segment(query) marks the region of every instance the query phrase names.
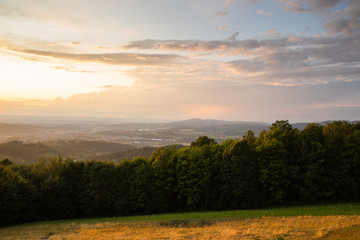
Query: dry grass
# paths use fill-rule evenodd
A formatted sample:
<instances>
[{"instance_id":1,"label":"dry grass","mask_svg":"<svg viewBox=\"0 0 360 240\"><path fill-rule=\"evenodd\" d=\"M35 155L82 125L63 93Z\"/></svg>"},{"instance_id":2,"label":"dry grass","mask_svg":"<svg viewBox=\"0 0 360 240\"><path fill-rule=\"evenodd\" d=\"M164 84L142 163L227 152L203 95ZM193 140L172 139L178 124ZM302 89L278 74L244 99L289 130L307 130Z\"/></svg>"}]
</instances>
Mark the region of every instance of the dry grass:
<instances>
[{"instance_id":1,"label":"dry grass","mask_svg":"<svg viewBox=\"0 0 360 240\"><path fill-rule=\"evenodd\" d=\"M185 224L174 225L161 222L131 222L127 223L121 222L109 222L93 224L76 223L66 224L48 225L44 224L23 226L0 229L0 239L8 240L13 239L73 240L83 240L132 239L136 240L151 239L260 239L323 239L343 239L341 234L350 234L356 237L352 239L360 239L360 216L301 216L297 217L266 217L242 219L220 220L207 221L203 226L198 226L196 221L189 224ZM336 238L331 238L332 234ZM353 232L351 229L357 229Z\"/></svg>"}]
</instances>

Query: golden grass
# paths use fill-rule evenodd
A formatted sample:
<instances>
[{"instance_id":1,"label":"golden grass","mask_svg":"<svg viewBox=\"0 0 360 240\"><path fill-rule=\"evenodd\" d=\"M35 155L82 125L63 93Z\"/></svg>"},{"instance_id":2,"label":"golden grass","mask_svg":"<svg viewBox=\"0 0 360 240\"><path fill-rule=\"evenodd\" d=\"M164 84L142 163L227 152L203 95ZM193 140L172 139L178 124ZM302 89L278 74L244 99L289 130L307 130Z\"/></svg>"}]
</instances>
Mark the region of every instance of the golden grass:
<instances>
[{"instance_id":1,"label":"golden grass","mask_svg":"<svg viewBox=\"0 0 360 240\"><path fill-rule=\"evenodd\" d=\"M187 227L177 227L156 222L140 222L133 223L115 222L111 222L92 224L76 223L52 225L48 224L12 227L0 229L0 238L5 240L16 239L82 240L101 240L116 239L120 240L167 239L252 239L275 239L280 236L284 239L341 239L341 232L345 230L360 239L358 235L360 227L360 216L300 216L298 217L268 217L209 221L210 224L200 227L195 227L191 224ZM327 238L333 234L337 234L337 238ZM359 229L356 231L351 231L352 228Z\"/></svg>"}]
</instances>

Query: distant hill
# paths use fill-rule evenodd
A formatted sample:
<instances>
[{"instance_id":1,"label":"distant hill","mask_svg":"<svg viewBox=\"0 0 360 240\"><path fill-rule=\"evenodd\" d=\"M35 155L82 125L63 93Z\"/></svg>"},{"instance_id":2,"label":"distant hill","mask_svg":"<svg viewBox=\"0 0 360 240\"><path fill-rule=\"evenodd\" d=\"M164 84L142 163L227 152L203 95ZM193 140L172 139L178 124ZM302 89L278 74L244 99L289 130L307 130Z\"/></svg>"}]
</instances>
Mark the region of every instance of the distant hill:
<instances>
[{"instance_id":1,"label":"distant hill","mask_svg":"<svg viewBox=\"0 0 360 240\"><path fill-rule=\"evenodd\" d=\"M304 122L302 123L294 123L291 125L295 128L300 129L298 130L302 130L310 123L312 122ZM315 122L322 126L324 126L328 123L330 123L334 121L335 120L327 120L329 121ZM348 121L344 120L347 122L351 124L355 124L360 122L360 121Z\"/></svg>"},{"instance_id":2,"label":"distant hill","mask_svg":"<svg viewBox=\"0 0 360 240\"><path fill-rule=\"evenodd\" d=\"M261 122L226 121L222 120L204 119L190 119L188 120L171 122L167 123L152 123L148 124L144 123L126 123L116 124L101 132L104 136L113 137L120 135L140 139L143 145L153 146L166 145L173 143L182 144L188 144L192 141L196 140L199 136L206 135L215 138L218 142L230 138L241 138L248 130L252 130L256 135L265 129L269 128L270 124ZM157 139L161 142L156 142Z\"/></svg>"},{"instance_id":3,"label":"distant hill","mask_svg":"<svg viewBox=\"0 0 360 240\"><path fill-rule=\"evenodd\" d=\"M107 154L122 151L130 150L134 150L137 148L131 145L125 144L116 143L100 141L56 141L48 143L26 143L19 141L13 141L0 144L0 160L7 158L11 160L12 162L22 164L29 164L37 162L43 158L47 158L51 157L55 155L70 156L78 160L88 160L90 156L94 156Z\"/></svg>"},{"instance_id":4,"label":"distant hill","mask_svg":"<svg viewBox=\"0 0 360 240\"><path fill-rule=\"evenodd\" d=\"M112 161L119 162L124 159L126 159L130 160L134 158L139 156L149 158L153 152L158 148L156 147L139 147L141 148L130 149L122 151L106 154L88 157L87 160L93 160Z\"/></svg>"},{"instance_id":5,"label":"distant hill","mask_svg":"<svg viewBox=\"0 0 360 240\"><path fill-rule=\"evenodd\" d=\"M39 161L40 159L60 154L59 151L51 147L45 145L41 143L24 143L20 141L13 141L9 142L0 144L0 160L7 158L11 160L12 162L22 164L30 164Z\"/></svg>"},{"instance_id":6,"label":"distant hill","mask_svg":"<svg viewBox=\"0 0 360 240\"><path fill-rule=\"evenodd\" d=\"M58 141L46 142L45 144L52 147L52 148L56 149L62 153L80 158L87 158L88 156L105 154L122 151L129 150L133 150L137 148L133 145L110 142L102 141L93 141L73 140L68 141Z\"/></svg>"},{"instance_id":7,"label":"distant hill","mask_svg":"<svg viewBox=\"0 0 360 240\"><path fill-rule=\"evenodd\" d=\"M170 122L163 125L171 128L175 128L184 126L189 127L194 127L198 128L207 127L219 127L227 125L227 126L232 125L240 126L244 127L251 126L262 127L266 127L270 125L267 123L259 122L255 122L235 121L215 120L213 119L189 119L189 120Z\"/></svg>"},{"instance_id":8,"label":"distant hill","mask_svg":"<svg viewBox=\"0 0 360 240\"><path fill-rule=\"evenodd\" d=\"M124 159L126 159L130 160L136 157L144 157L149 158L152 154L152 153L158 149L157 147L141 147L139 148L126 150L112 153L108 154L101 155L89 157L88 161L89 160L95 160L112 161L119 162ZM180 149L181 148L185 146L181 145L176 145L176 148ZM170 146L165 146L165 148L166 148Z\"/></svg>"},{"instance_id":9,"label":"distant hill","mask_svg":"<svg viewBox=\"0 0 360 240\"><path fill-rule=\"evenodd\" d=\"M0 123L0 133L3 134L16 134L33 133L41 131L47 130L48 128L44 126L39 126L23 124L14 124L4 123Z\"/></svg>"}]
</instances>

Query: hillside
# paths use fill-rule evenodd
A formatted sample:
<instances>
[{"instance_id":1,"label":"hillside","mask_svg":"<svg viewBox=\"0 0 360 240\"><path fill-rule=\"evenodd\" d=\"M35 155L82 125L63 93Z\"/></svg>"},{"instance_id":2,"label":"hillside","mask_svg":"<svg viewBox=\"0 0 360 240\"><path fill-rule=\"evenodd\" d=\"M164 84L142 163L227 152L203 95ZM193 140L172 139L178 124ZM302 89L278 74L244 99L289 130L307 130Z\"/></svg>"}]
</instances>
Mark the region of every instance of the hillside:
<instances>
[{"instance_id":1,"label":"hillside","mask_svg":"<svg viewBox=\"0 0 360 240\"><path fill-rule=\"evenodd\" d=\"M33 143L26 143L19 141L13 141L0 144L0 159L9 158L13 163L24 164L29 164L37 162L41 159L51 157L55 155L70 156L78 160L91 160L98 159L97 156L100 155L124 151L134 150L138 149L136 147L126 144L98 141L74 141L55 141L40 143L41 142Z\"/></svg>"},{"instance_id":2,"label":"hillside","mask_svg":"<svg viewBox=\"0 0 360 240\"><path fill-rule=\"evenodd\" d=\"M142 147L138 148L134 148L116 152L105 154L101 154L94 156L95 155L85 158L88 160L93 160L93 159L106 161L110 161L119 162L124 159L130 159L130 160L136 157L142 156L143 157L149 158L153 152L158 148L155 147Z\"/></svg>"},{"instance_id":3,"label":"hillside","mask_svg":"<svg viewBox=\"0 0 360 240\"><path fill-rule=\"evenodd\" d=\"M34 143L39 142L43 143L61 141L68 142L75 141L101 141L128 144L140 147L156 147L174 144L180 144L187 145L202 135L210 136L219 142L231 138L241 138L248 130L252 130L257 136L262 130L267 129L270 125L266 123L251 122L229 121L205 119L188 119L190 120L162 123L122 123L94 121L62 121L51 121L44 123L43 121L35 122L33 120L26 124L22 123L12 124L14 123L0 123L0 143L2 143L16 140L28 143Z\"/></svg>"},{"instance_id":4,"label":"hillside","mask_svg":"<svg viewBox=\"0 0 360 240\"><path fill-rule=\"evenodd\" d=\"M51 147L45 145L41 143L24 143L20 141L13 141L9 142L0 144L0 159L4 159L6 158L11 159L12 162L22 164L28 164L36 162L43 158L49 157L55 155L61 154L61 152Z\"/></svg>"}]
</instances>

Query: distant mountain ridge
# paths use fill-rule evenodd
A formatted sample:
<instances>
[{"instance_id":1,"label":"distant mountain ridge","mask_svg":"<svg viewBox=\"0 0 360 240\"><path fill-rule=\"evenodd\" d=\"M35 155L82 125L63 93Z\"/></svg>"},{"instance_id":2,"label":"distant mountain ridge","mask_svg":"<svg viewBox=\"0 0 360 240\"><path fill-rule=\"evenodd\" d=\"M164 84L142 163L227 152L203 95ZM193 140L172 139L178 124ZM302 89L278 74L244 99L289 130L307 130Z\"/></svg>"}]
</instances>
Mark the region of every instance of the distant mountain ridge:
<instances>
[{"instance_id":1,"label":"distant mountain ridge","mask_svg":"<svg viewBox=\"0 0 360 240\"><path fill-rule=\"evenodd\" d=\"M262 122L257 122L237 121L228 121L224 120L208 119L199 119L195 118L193 119L189 119L187 120L170 122L164 125L171 127L187 126L198 127L213 126L232 125L257 125L270 126L270 124Z\"/></svg>"},{"instance_id":2,"label":"distant mountain ridge","mask_svg":"<svg viewBox=\"0 0 360 240\"><path fill-rule=\"evenodd\" d=\"M295 128L296 128L300 130L304 129L308 124L312 123L316 123L322 126L324 126L328 123L335 122L333 121L337 121L339 120L326 120L328 121L314 122L308 122L294 123L290 124ZM351 121L345 120L340 120L340 121L344 121L349 123L351 124L355 124L360 122L360 120Z\"/></svg>"}]
</instances>

